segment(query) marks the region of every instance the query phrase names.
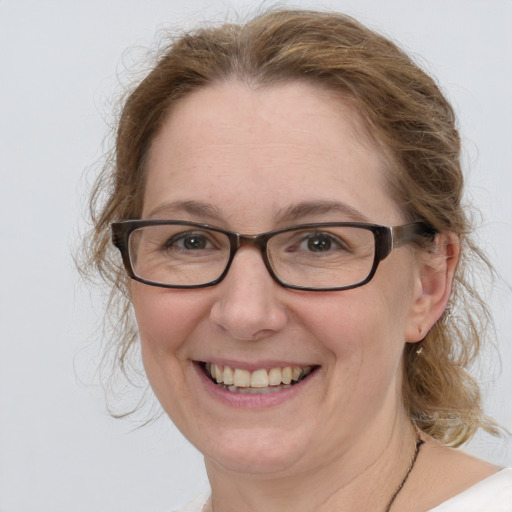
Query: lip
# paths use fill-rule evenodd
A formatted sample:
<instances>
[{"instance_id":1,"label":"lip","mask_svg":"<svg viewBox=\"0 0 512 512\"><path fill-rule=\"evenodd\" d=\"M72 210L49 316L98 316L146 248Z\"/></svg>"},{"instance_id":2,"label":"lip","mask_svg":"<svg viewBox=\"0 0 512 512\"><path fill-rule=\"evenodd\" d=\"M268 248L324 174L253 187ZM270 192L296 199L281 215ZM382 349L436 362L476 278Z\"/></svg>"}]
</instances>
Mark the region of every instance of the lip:
<instances>
[{"instance_id":1,"label":"lip","mask_svg":"<svg viewBox=\"0 0 512 512\"><path fill-rule=\"evenodd\" d=\"M203 369L201 362L195 361L193 363L195 371L207 393L215 399L231 407L237 408L260 409L275 407L282 404L287 401L292 400L309 386L316 379L316 375L319 365L315 365L313 370L306 379L300 381L288 388L276 392L264 394L245 394L232 392L214 383L208 378ZM264 365L243 365L237 361L238 368L253 370L267 367ZM229 364L229 363L223 360L223 364ZM272 365L277 366L274 362Z\"/></svg>"}]
</instances>

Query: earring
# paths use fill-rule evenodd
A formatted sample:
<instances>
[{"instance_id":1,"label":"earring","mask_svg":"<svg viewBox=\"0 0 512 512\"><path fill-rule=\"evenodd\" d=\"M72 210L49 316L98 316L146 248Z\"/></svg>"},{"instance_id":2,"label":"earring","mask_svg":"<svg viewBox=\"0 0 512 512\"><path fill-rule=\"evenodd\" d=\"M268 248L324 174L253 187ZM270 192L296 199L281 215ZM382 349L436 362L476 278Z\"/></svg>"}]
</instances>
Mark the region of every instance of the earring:
<instances>
[{"instance_id":1,"label":"earring","mask_svg":"<svg viewBox=\"0 0 512 512\"><path fill-rule=\"evenodd\" d=\"M417 356L420 356L423 352L423 346L421 345L416 351ZM418 326L418 332L421 336L422 332L422 327L420 326Z\"/></svg>"}]
</instances>

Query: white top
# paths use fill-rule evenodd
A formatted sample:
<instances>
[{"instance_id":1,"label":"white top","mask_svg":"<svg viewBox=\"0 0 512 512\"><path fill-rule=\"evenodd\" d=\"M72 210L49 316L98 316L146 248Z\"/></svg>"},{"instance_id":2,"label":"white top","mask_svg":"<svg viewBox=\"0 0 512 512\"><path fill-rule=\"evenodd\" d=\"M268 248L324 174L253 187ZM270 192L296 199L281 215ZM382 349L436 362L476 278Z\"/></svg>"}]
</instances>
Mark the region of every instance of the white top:
<instances>
[{"instance_id":1,"label":"white top","mask_svg":"<svg viewBox=\"0 0 512 512\"><path fill-rule=\"evenodd\" d=\"M512 512L512 467L508 467L483 480L459 494L427 512ZM176 512L201 512L209 497L209 491L201 495Z\"/></svg>"},{"instance_id":2,"label":"white top","mask_svg":"<svg viewBox=\"0 0 512 512\"><path fill-rule=\"evenodd\" d=\"M427 512L512 512L512 467L508 467L481 481L454 497Z\"/></svg>"}]
</instances>

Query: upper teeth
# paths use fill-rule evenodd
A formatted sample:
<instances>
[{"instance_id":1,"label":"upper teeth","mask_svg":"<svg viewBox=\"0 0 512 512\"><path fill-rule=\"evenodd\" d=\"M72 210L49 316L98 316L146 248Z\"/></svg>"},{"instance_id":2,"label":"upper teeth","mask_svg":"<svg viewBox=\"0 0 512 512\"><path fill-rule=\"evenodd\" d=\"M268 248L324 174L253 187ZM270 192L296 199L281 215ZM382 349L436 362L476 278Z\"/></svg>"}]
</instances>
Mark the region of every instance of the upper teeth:
<instances>
[{"instance_id":1,"label":"upper teeth","mask_svg":"<svg viewBox=\"0 0 512 512\"><path fill-rule=\"evenodd\" d=\"M290 366L282 368L260 369L252 371L237 368L233 369L225 364L223 367L213 363L206 363L205 368L207 373L218 383L222 383L227 386L233 385L237 387L252 388L262 388L270 386L279 386L282 384L289 385L292 381L296 382L310 373L311 373L311 367L292 367Z\"/></svg>"}]
</instances>

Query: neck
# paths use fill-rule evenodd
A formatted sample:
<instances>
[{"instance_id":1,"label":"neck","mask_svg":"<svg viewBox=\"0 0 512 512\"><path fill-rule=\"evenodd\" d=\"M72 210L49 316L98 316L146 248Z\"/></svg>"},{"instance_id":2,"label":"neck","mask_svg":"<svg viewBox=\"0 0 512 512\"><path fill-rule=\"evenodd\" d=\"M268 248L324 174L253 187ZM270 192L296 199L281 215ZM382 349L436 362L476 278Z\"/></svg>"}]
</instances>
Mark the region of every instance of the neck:
<instances>
[{"instance_id":1,"label":"neck","mask_svg":"<svg viewBox=\"0 0 512 512\"><path fill-rule=\"evenodd\" d=\"M387 435L383 435L382 429L377 433L367 432L361 435L342 456L298 470L294 467L282 472L271 474L240 473L228 470L214 461L205 460L212 490L213 512L259 512L263 509L267 512L284 512L300 510L306 512L359 512L363 510L384 511L395 493L409 468L417 439L415 430L406 417L400 417L391 427Z\"/></svg>"}]
</instances>

